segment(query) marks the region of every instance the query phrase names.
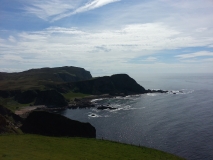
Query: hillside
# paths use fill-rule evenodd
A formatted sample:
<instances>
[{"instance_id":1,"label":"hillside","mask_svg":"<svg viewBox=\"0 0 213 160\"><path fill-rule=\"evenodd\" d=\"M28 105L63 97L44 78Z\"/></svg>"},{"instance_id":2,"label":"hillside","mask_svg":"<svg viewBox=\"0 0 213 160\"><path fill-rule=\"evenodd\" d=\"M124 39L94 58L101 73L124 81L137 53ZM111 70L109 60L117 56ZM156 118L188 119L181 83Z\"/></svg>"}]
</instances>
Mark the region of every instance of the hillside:
<instances>
[{"instance_id":1,"label":"hillside","mask_svg":"<svg viewBox=\"0 0 213 160\"><path fill-rule=\"evenodd\" d=\"M90 80L80 82L76 82L70 83L74 91L83 93L88 94L98 95L103 94L119 95L121 94L125 95L132 94L139 94L146 93L146 90L141 86L133 79L126 74L114 74L116 75L100 77Z\"/></svg>"},{"instance_id":2,"label":"hillside","mask_svg":"<svg viewBox=\"0 0 213 160\"><path fill-rule=\"evenodd\" d=\"M119 74L108 76L92 78L90 72L82 68L74 67L60 67L58 68L49 68L33 69L26 71L18 73L0 73L0 104L14 111L24 106L35 105L45 105L49 107L63 107L68 105L70 101L77 97L84 97L90 95L100 95L105 94L114 95L118 95L141 94L148 92L133 79L126 74Z\"/></svg>"},{"instance_id":3,"label":"hillside","mask_svg":"<svg viewBox=\"0 0 213 160\"><path fill-rule=\"evenodd\" d=\"M102 140L91 139L83 138L63 138L49 137L34 135L9 135L5 136L0 136L0 144L4 144L0 146L0 159L3 160L10 160L8 159L15 160L13 159L20 160L45 160L49 159L54 160L89 160L138 160L181 160L182 158L157 150L144 147L140 147L123 144Z\"/></svg>"},{"instance_id":4,"label":"hillside","mask_svg":"<svg viewBox=\"0 0 213 160\"><path fill-rule=\"evenodd\" d=\"M77 67L69 67L65 66L67 67L48 68L32 69L26 71L15 73L8 73L0 72L0 89L3 90L15 90L40 89L44 89L46 84L57 84L67 82L74 82L78 81L91 79L92 77L89 71L86 71L85 69Z\"/></svg>"}]
</instances>

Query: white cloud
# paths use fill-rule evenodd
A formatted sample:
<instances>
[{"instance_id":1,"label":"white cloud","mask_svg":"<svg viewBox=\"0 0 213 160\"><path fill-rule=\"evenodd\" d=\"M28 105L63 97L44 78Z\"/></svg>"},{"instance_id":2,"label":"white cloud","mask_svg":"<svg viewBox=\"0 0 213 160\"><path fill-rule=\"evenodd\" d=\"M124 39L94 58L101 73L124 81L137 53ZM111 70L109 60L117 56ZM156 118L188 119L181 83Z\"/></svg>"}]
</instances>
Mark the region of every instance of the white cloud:
<instances>
[{"instance_id":1,"label":"white cloud","mask_svg":"<svg viewBox=\"0 0 213 160\"><path fill-rule=\"evenodd\" d=\"M16 42L16 41L15 37L11 36L9 36L8 40L11 42Z\"/></svg>"},{"instance_id":2,"label":"white cloud","mask_svg":"<svg viewBox=\"0 0 213 160\"><path fill-rule=\"evenodd\" d=\"M97 8L101 7L107 4L119 1L121 0L93 0L93 1L88 3L81 7L77 8L74 12L75 13L79 13L83 12Z\"/></svg>"},{"instance_id":3,"label":"white cloud","mask_svg":"<svg viewBox=\"0 0 213 160\"><path fill-rule=\"evenodd\" d=\"M24 60L21 56L13 55L3 55L1 58L2 60L9 61L7 60L12 61L23 61Z\"/></svg>"},{"instance_id":4,"label":"white cloud","mask_svg":"<svg viewBox=\"0 0 213 160\"><path fill-rule=\"evenodd\" d=\"M13 51L13 50L21 52L20 54L25 52L29 54L33 52L37 54L44 51L48 53L53 53L58 52L66 54L72 52L78 52L83 54L90 53L95 50L97 53L101 53L105 50L110 52L104 56L109 56L111 52L112 56L114 56L114 53L119 53L118 57L119 56L127 58L136 55L146 55L150 52L142 52L145 50L154 51L166 49L174 49L182 47L187 47L207 45L209 43L213 41L213 38L208 40L200 38L199 40L193 37L188 37L180 36L180 32L172 29L162 24L156 23L149 23L147 24L140 24L128 25L122 28L114 30L109 30L85 31L74 28L51 27L46 29L42 31L32 32L23 32L16 35L19 40L16 44L10 44L11 40L2 44L5 48L4 52L7 50ZM10 39L13 37L11 35Z\"/></svg>"},{"instance_id":5,"label":"white cloud","mask_svg":"<svg viewBox=\"0 0 213 160\"><path fill-rule=\"evenodd\" d=\"M23 9L28 13L29 13L33 14L42 19L47 20L51 17L60 14L64 13L69 10L71 10L77 7L80 1L81 0L74 0L70 1L64 0L53 0L45 1L37 0L35 1L28 1L27 3L28 5Z\"/></svg>"},{"instance_id":6,"label":"white cloud","mask_svg":"<svg viewBox=\"0 0 213 160\"><path fill-rule=\"evenodd\" d=\"M18 65L18 67L25 66L30 66L29 68L38 66L42 67L47 66L58 66L71 65L84 67L95 73L97 69L103 69L103 73L114 73L123 71L124 72L135 68L133 67L138 67L138 64L130 63L126 63L131 59L144 56L149 57L143 60L145 62L155 62L155 67L160 65L155 57L157 52L167 49L170 50L178 48L186 47L203 46L207 45L213 41L213 38L206 39L201 37L198 39L192 36L188 37L189 36L184 37L181 32L165 25L161 23L149 23L145 24L138 24L126 25L119 29L97 30L81 30L77 28L50 27L41 31L31 32L22 32L12 36L8 39L1 39L2 43L0 45L0 63L2 67ZM181 54L178 58L191 57L207 55L213 54L208 52L203 53L189 54L191 55L186 54L181 57ZM16 41L11 41L12 37L16 37Z\"/></svg>"},{"instance_id":7,"label":"white cloud","mask_svg":"<svg viewBox=\"0 0 213 160\"><path fill-rule=\"evenodd\" d=\"M155 57L149 57L145 59L145 61L152 62L157 61L157 58Z\"/></svg>"},{"instance_id":8,"label":"white cloud","mask_svg":"<svg viewBox=\"0 0 213 160\"><path fill-rule=\"evenodd\" d=\"M79 13L85 12L91 10L101 7L110 3L113 3L121 0L94 0L90 2L89 2L82 6L78 8L71 12L63 14L60 15L55 17L52 21L55 21L63 18L66 17Z\"/></svg>"},{"instance_id":9,"label":"white cloud","mask_svg":"<svg viewBox=\"0 0 213 160\"><path fill-rule=\"evenodd\" d=\"M213 44L211 44L207 47L213 48Z\"/></svg>"},{"instance_id":10,"label":"white cloud","mask_svg":"<svg viewBox=\"0 0 213 160\"><path fill-rule=\"evenodd\" d=\"M213 56L213 52L205 51L201 51L199 52L191 53L187 54L183 54L175 56L175 57L183 59L193 58L200 57L209 56Z\"/></svg>"},{"instance_id":11,"label":"white cloud","mask_svg":"<svg viewBox=\"0 0 213 160\"><path fill-rule=\"evenodd\" d=\"M19 72L24 71L22 69L10 68L2 68L1 67L0 72L5 72L9 73L14 72Z\"/></svg>"},{"instance_id":12,"label":"white cloud","mask_svg":"<svg viewBox=\"0 0 213 160\"><path fill-rule=\"evenodd\" d=\"M116 8L116 10L108 11L104 12L101 24L108 27L129 24L138 23L142 24L147 23L161 23L172 28L172 29L177 30L184 36L191 36L199 38L206 36L206 38L213 34L213 30L212 29L213 25L212 21L213 9L213 4L212 0L205 0L205 2L202 0L195 0L191 1L181 0L180 1L168 0L163 1L159 0L152 0L139 3L133 3L129 2L130 5L124 5L124 7Z\"/></svg>"},{"instance_id":13,"label":"white cloud","mask_svg":"<svg viewBox=\"0 0 213 160\"><path fill-rule=\"evenodd\" d=\"M83 0L74 0L70 1L64 0L54 0L44 1L38 0L40 1L30 1L25 3L29 4L23 9L28 13L33 14L42 19L45 20L55 21L60 19L66 17L79 13L85 12L91 10L101 7L110 3L113 3L121 0L95 0L91 1L87 0L87 3L83 5L82 4Z\"/></svg>"},{"instance_id":14,"label":"white cloud","mask_svg":"<svg viewBox=\"0 0 213 160\"><path fill-rule=\"evenodd\" d=\"M206 64L204 63L212 63L213 62L213 58L206 58L202 59L198 59L200 60L196 59L181 59L181 62L184 63L189 63L187 64L192 63L199 64L200 67L201 65L201 64L205 66ZM211 69L206 67L207 71L208 70Z\"/></svg>"}]
</instances>

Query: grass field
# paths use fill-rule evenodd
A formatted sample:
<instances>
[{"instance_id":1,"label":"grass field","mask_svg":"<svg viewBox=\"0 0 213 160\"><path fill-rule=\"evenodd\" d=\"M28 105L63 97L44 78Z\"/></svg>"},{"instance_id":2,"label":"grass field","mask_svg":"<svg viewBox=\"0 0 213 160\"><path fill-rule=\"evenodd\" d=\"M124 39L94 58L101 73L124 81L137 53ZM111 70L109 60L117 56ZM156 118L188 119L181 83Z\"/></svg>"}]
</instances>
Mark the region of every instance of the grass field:
<instances>
[{"instance_id":1,"label":"grass field","mask_svg":"<svg viewBox=\"0 0 213 160\"><path fill-rule=\"evenodd\" d=\"M13 97L11 98L1 98L0 96L0 105L1 105L9 109L14 112L14 111L19 109L22 108L23 108L30 105L30 103L28 104L21 104L16 101L15 101Z\"/></svg>"},{"instance_id":2,"label":"grass field","mask_svg":"<svg viewBox=\"0 0 213 160\"><path fill-rule=\"evenodd\" d=\"M63 138L49 137L34 135L2 135L0 138L0 159L3 160L181 160L181 158L175 156L164 152L152 149L141 147L134 146L113 142L102 140L91 139L79 138Z\"/></svg>"}]
</instances>

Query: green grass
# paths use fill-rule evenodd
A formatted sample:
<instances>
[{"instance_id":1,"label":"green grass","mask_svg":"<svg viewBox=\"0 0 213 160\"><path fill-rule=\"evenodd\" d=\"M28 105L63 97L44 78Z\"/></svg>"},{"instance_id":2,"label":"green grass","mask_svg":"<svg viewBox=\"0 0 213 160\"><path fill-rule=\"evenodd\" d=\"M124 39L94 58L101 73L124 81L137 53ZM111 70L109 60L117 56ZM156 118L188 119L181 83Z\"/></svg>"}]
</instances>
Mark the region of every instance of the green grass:
<instances>
[{"instance_id":1,"label":"green grass","mask_svg":"<svg viewBox=\"0 0 213 160\"><path fill-rule=\"evenodd\" d=\"M21 104L14 100L13 97L9 98L1 98L0 96L0 105L1 105L9 109L14 112L14 111L30 105L30 103L28 104Z\"/></svg>"},{"instance_id":2,"label":"green grass","mask_svg":"<svg viewBox=\"0 0 213 160\"><path fill-rule=\"evenodd\" d=\"M35 103L33 102L27 104L23 104L19 103L18 102L14 100L14 97L6 98L4 98L0 97L0 105L1 105L9 109L14 112L14 111L18 110L27 106L31 106L29 105ZM62 95L69 101L71 101L75 99L76 98L82 98L90 95L86 94L80 93L75 93L70 91L70 92L63 94Z\"/></svg>"},{"instance_id":3,"label":"green grass","mask_svg":"<svg viewBox=\"0 0 213 160\"><path fill-rule=\"evenodd\" d=\"M90 95L86 94L80 93L77 93L70 91L70 92L62 94L67 100L73 100L75 98L82 98Z\"/></svg>"},{"instance_id":4,"label":"green grass","mask_svg":"<svg viewBox=\"0 0 213 160\"><path fill-rule=\"evenodd\" d=\"M0 159L3 160L64 160L181 160L181 158L175 156L164 152L152 149L141 147L134 146L113 142L102 140L91 139L79 138L63 138L49 137L34 135L5 135L0 137Z\"/></svg>"}]
</instances>

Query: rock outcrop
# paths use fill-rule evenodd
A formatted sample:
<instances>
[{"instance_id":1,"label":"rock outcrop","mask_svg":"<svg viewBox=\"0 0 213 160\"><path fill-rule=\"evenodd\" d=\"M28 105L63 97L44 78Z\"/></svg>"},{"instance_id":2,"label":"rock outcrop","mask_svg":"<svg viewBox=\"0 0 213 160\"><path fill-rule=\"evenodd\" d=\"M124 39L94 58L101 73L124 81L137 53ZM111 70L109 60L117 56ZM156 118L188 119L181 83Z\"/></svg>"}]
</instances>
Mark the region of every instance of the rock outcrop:
<instances>
[{"instance_id":1,"label":"rock outcrop","mask_svg":"<svg viewBox=\"0 0 213 160\"><path fill-rule=\"evenodd\" d=\"M19 123L23 121L23 119L17 115L15 114L10 110L1 105L0 106L0 114L5 117L11 119L11 121L13 121L15 123Z\"/></svg>"},{"instance_id":2,"label":"rock outcrop","mask_svg":"<svg viewBox=\"0 0 213 160\"><path fill-rule=\"evenodd\" d=\"M92 80L83 81L72 83L70 84L75 92L79 92L88 94L97 95L105 94L116 95L122 95L137 94L141 94L146 93L146 90L141 86L133 79L126 74L116 74L116 75L100 77L92 79Z\"/></svg>"},{"instance_id":3,"label":"rock outcrop","mask_svg":"<svg viewBox=\"0 0 213 160\"><path fill-rule=\"evenodd\" d=\"M18 128L21 124L23 121L23 119L17 115L16 116L13 112L6 108L0 105L0 134L11 133L18 133L21 131Z\"/></svg>"},{"instance_id":4,"label":"rock outcrop","mask_svg":"<svg viewBox=\"0 0 213 160\"><path fill-rule=\"evenodd\" d=\"M148 89L147 91L146 89L146 93L168 93L168 91L164 90L159 90L161 89L157 90L152 90Z\"/></svg>"},{"instance_id":5,"label":"rock outcrop","mask_svg":"<svg viewBox=\"0 0 213 160\"><path fill-rule=\"evenodd\" d=\"M113 110L117 109L117 108L106 106L102 106L104 105L97 107L97 109L101 110L110 109L108 110Z\"/></svg>"},{"instance_id":6,"label":"rock outcrop","mask_svg":"<svg viewBox=\"0 0 213 160\"><path fill-rule=\"evenodd\" d=\"M62 137L60 136L80 137L95 138L96 136L96 130L91 124L87 123L83 123L69 119L65 117L58 114L51 113L43 111L35 111L31 113L30 113L28 117L25 120L21 128L21 129L24 133L37 134L48 136L57 136Z\"/></svg>"},{"instance_id":7,"label":"rock outcrop","mask_svg":"<svg viewBox=\"0 0 213 160\"><path fill-rule=\"evenodd\" d=\"M68 106L68 108L74 109L79 108L88 108L95 107L95 105L89 100L91 99L83 99L85 98L79 99L75 98L74 101L70 102Z\"/></svg>"}]
</instances>

